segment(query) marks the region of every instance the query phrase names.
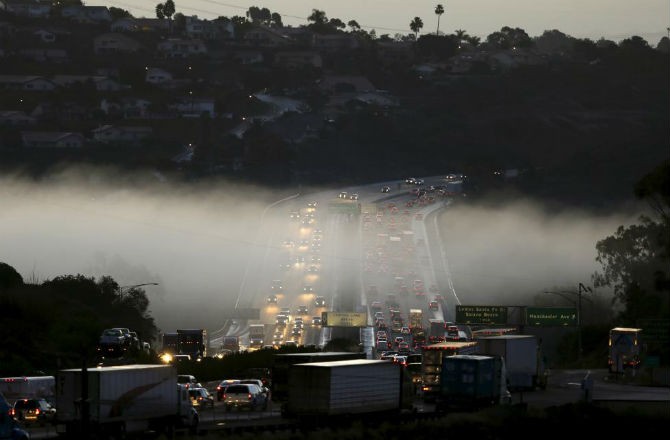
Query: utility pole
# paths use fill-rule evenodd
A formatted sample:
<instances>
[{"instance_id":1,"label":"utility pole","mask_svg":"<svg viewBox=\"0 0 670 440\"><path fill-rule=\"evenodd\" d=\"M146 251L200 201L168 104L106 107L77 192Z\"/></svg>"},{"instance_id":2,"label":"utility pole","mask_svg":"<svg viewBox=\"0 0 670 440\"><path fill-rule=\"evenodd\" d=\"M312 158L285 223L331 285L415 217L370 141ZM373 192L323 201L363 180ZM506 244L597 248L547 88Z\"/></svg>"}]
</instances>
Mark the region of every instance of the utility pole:
<instances>
[{"instance_id":1,"label":"utility pole","mask_svg":"<svg viewBox=\"0 0 670 440\"><path fill-rule=\"evenodd\" d=\"M570 291L559 291L561 292L544 291L547 293L558 295L573 302L577 309L576 318L577 334L578 356L578 360L581 360L583 354L582 339L582 295L587 292L592 293L592 288L580 282L578 285L578 292ZM564 295L568 294L576 296L576 301Z\"/></svg>"}]
</instances>

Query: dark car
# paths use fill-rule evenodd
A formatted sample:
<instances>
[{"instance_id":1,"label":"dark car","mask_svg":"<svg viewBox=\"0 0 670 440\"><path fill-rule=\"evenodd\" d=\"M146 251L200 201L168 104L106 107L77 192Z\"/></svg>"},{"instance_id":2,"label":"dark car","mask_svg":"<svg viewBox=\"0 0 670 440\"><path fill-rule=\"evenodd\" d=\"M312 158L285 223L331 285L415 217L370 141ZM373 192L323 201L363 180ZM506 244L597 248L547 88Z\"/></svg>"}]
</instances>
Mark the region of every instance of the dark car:
<instances>
[{"instance_id":1,"label":"dark car","mask_svg":"<svg viewBox=\"0 0 670 440\"><path fill-rule=\"evenodd\" d=\"M194 407L201 409L209 408L213 408L214 404L214 399L212 395L204 388L191 388L187 391Z\"/></svg>"},{"instance_id":2,"label":"dark car","mask_svg":"<svg viewBox=\"0 0 670 440\"><path fill-rule=\"evenodd\" d=\"M217 399L217 401L221 401L223 398L223 396L227 387L231 385L240 383L240 379L225 379L220 382L216 389Z\"/></svg>"},{"instance_id":3,"label":"dark car","mask_svg":"<svg viewBox=\"0 0 670 440\"><path fill-rule=\"evenodd\" d=\"M12 410L11 413L17 420L28 423L38 423L43 424L54 421L56 409L43 398L31 398L29 399L20 399L16 401Z\"/></svg>"}]
</instances>

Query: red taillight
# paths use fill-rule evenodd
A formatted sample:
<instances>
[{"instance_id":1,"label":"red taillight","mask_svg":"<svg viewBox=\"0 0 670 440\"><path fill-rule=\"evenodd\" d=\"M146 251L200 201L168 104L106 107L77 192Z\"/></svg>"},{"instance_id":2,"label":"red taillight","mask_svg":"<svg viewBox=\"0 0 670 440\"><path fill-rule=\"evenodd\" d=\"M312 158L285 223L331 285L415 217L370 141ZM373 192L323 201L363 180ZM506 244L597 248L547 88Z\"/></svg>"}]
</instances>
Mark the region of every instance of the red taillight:
<instances>
[{"instance_id":1,"label":"red taillight","mask_svg":"<svg viewBox=\"0 0 670 440\"><path fill-rule=\"evenodd\" d=\"M217 386L216 390L217 388L217 391L219 391L223 388L221 386Z\"/></svg>"},{"instance_id":2,"label":"red taillight","mask_svg":"<svg viewBox=\"0 0 670 440\"><path fill-rule=\"evenodd\" d=\"M225 399L226 401L226 394L224 393L222 397L224 401Z\"/></svg>"},{"instance_id":3,"label":"red taillight","mask_svg":"<svg viewBox=\"0 0 670 440\"><path fill-rule=\"evenodd\" d=\"M40 413L40 409L36 409L35 412L36 415L39 415Z\"/></svg>"},{"instance_id":4,"label":"red taillight","mask_svg":"<svg viewBox=\"0 0 670 440\"><path fill-rule=\"evenodd\" d=\"M9 410L9 415L13 417L14 415L15 417L16 413L15 408L14 410L13 408Z\"/></svg>"},{"instance_id":5,"label":"red taillight","mask_svg":"<svg viewBox=\"0 0 670 440\"><path fill-rule=\"evenodd\" d=\"M248 400L252 400L252 395L250 392L248 395Z\"/></svg>"}]
</instances>

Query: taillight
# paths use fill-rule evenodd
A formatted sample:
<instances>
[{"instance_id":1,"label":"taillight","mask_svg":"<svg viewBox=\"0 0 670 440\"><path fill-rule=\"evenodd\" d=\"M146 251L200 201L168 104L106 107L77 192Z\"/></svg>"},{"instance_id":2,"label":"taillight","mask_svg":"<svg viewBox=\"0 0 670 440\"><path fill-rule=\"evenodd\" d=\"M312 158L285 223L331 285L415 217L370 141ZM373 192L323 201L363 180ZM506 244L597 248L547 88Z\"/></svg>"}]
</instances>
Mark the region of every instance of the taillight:
<instances>
[{"instance_id":1,"label":"taillight","mask_svg":"<svg viewBox=\"0 0 670 440\"><path fill-rule=\"evenodd\" d=\"M11 408L9 411L9 415L13 417L14 415L15 417L16 413L15 409Z\"/></svg>"},{"instance_id":2,"label":"taillight","mask_svg":"<svg viewBox=\"0 0 670 440\"><path fill-rule=\"evenodd\" d=\"M225 393L224 393L222 397L223 397L223 400L226 400L226 396L227 397Z\"/></svg>"},{"instance_id":3,"label":"taillight","mask_svg":"<svg viewBox=\"0 0 670 440\"><path fill-rule=\"evenodd\" d=\"M36 409L35 412L36 415L39 415L40 413L40 409Z\"/></svg>"},{"instance_id":4,"label":"taillight","mask_svg":"<svg viewBox=\"0 0 670 440\"><path fill-rule=\"evenodd\" d=\"M252 394L250 393L248 393L248 400L252 400Z\"/></svg>"},{"instance_id":5,"label":"taillight","mask_svg":"<svg viewBox=\"0 0 670 440\"><path fill-rule=\"evenodd\" d=\"M216 390L217 388L217 391L219 391L223 388L221 386L217 386Z\"/></svg>"}]
</instances>

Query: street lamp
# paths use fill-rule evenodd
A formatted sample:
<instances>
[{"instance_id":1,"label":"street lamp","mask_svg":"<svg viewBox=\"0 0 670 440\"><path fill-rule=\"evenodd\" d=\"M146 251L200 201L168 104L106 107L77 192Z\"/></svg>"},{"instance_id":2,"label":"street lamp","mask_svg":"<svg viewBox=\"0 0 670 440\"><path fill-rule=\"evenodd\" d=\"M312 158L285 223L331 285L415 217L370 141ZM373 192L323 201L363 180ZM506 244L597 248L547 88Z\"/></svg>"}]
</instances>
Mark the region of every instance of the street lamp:
<instances>
[{"instance_id":1,"label":"street lamp","mask_svg":"<svg viewBox=\"0 0 670 440\"><path fill-rule=\"evenodd\" d=\"M587 292L592 293L593 291L591 287L587 286L580 282L578 285L578 292L570 291L563 291L557 292L549 291L545 291L545 293L553 294L558 295L569 300L574 303L574 299L565 296L565 294L575 295L577 299L576 302L577 312L576 319L577 323L578 349L578 357L580 360L583 352L582 345L581 318L582 303L582 299L583 293Z\"/></svg>"}]
</instances>

